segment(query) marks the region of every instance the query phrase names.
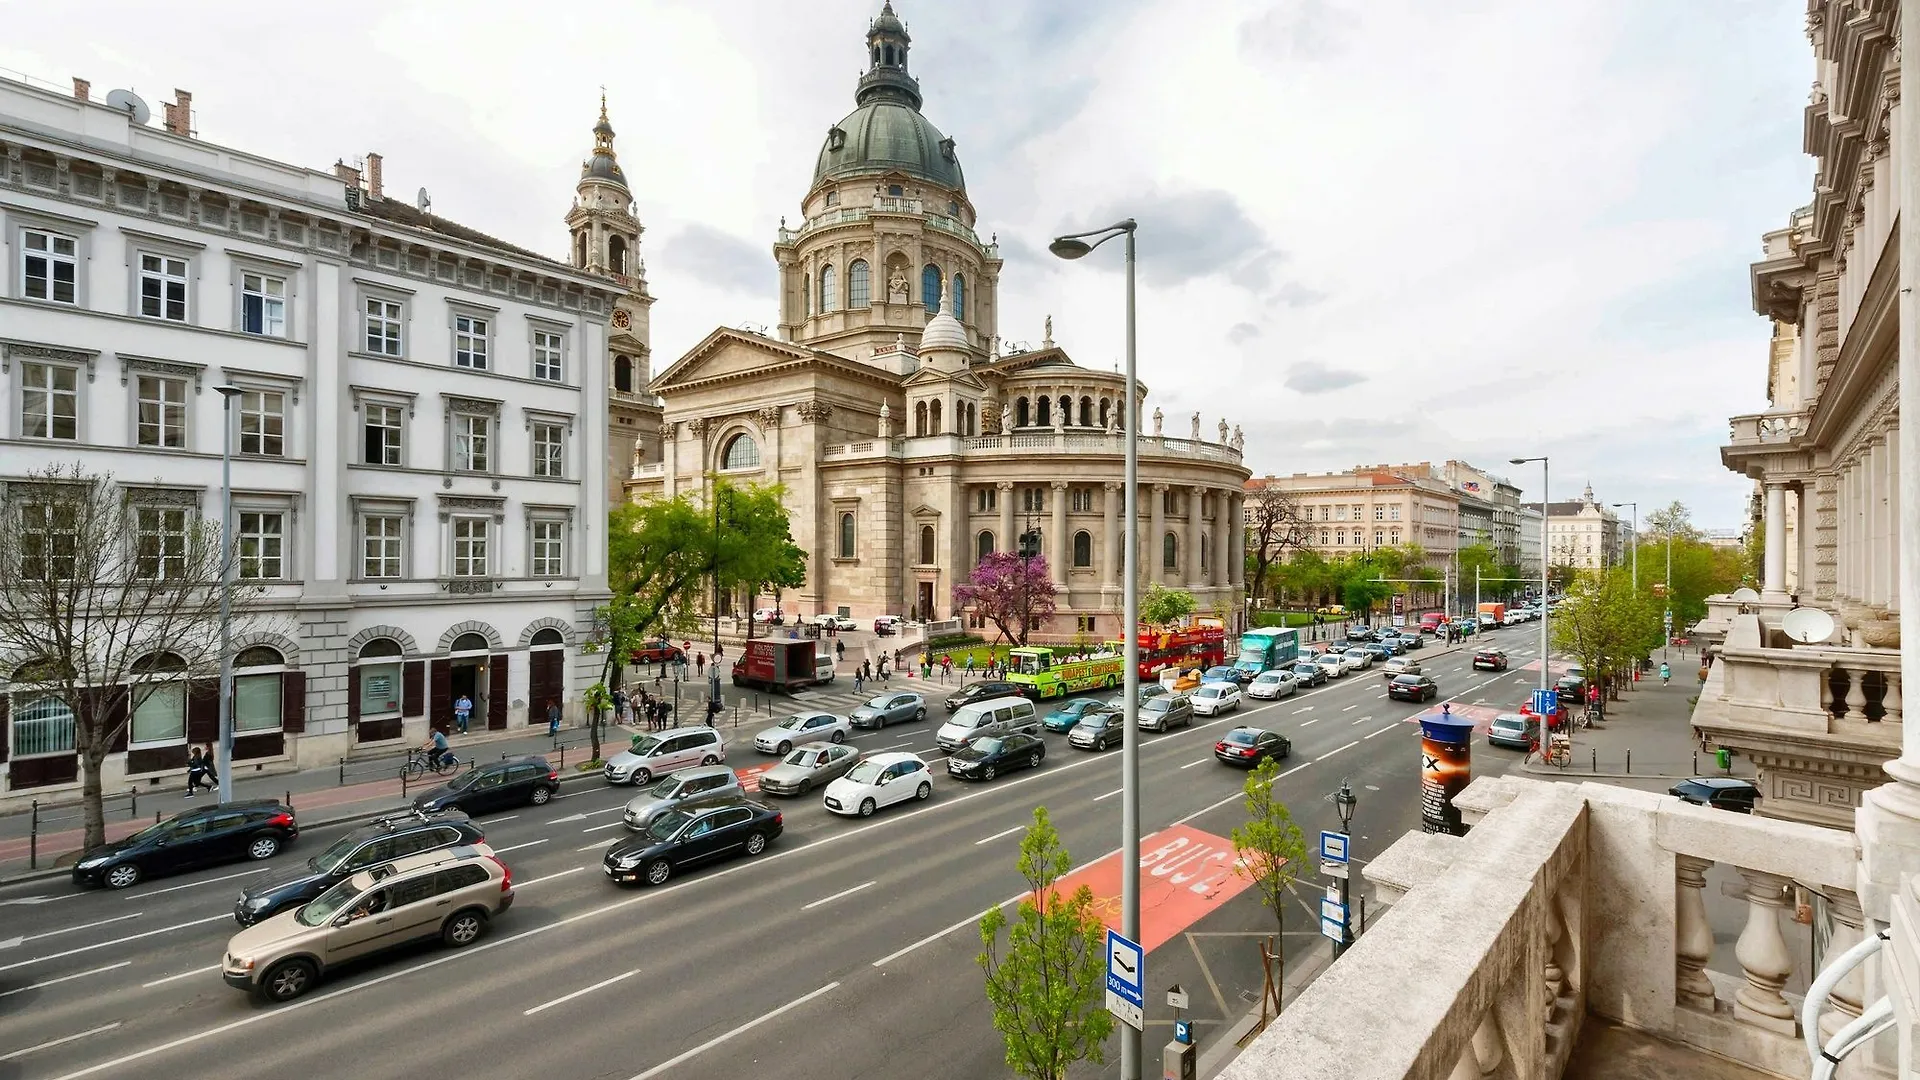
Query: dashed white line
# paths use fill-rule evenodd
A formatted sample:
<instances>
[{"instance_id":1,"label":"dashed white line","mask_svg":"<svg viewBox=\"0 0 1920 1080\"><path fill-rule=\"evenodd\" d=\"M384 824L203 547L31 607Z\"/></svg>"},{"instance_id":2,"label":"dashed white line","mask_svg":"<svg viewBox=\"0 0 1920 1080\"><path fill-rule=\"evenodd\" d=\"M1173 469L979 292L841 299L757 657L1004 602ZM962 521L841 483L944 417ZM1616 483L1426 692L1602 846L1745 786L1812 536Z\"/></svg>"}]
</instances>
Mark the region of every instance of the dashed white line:
<instances>
[{"instance_id":1,"label":"dashed white line","mask_svg":"<svg viewBox=\"0 0 1920 1080\"><path fill-rule=\"evenodd\" d=\"M861 891L874 885L877 881L870 881L803 905L803 911L812 909L833 901Z\"/></svg>"},{"instance_id":2,"label":"dashed white line","mask_svg":"<svg viewBox=\"0 0 1920 1080\"><path fill-rule=\"evenodd\" d=\"M639 969L635 969L591 985L525 1010L522 1016L531 1016L552 1007L575 999L591 992L622 981L638 973Z\"/></svg>"},{"instance_id":3,"label":"dashed white line","mask_svg":"<svg viewBox=\"0 0 1920 1080\"><path fill-rule=\"evenodd\" d=\"M1305 721L1300 725L1303 728L1318 722L1321 718L1316 718Z\"/></svg>"},{"instance_id":4,"label":"dashed white line","mask_svg":"<svg viewBox=\"0 0 1920 1080\"><path fill-rule=\"evenodd\" d=\"M109 1031L122 1026L121 1021L51 1040L0 1056L0 1062L13 1060L35 1052L78 1040L93 1035Z\"/></svg>"},{"instance_id":5,"label":"dashed white line","mask_svg":"<svg viewBox=\"0 0 1920 1080\"><path fill-rule=\"evenodd\" d=\"M537 878L515 883L515 889L524 888L537 883L541 883L582 871L585 867L576 866L572 868Z\"/></svg>"},{"instance_id":6,"label":"dashed white line","mask_svg":"<svg viewBox=\"0 0 1920 1080\"><path fill-rule=\"evenodd\" d=\"M53 978L0 992L0 998L80 978L113 970L131 965L132 961L122 961L117 963L68 975Z\"/></svg>"},{"instance_id":7,"label":"dashed white line","mask_svg":"<svg viewBox=\"0 0 1920 1080\"><path fill-rule=\"evenodd\" d=\"M1094 801L1101 801L1114 795L1122 793L1126 789L1122 788L1118 788L1098 796L1096 796Z\"/></svg>"},{"instance_id":8,"label":"dashed white line","mask_svg":"<svg viewBox=\"0 0 1920 1080\"><path fill-rule=\"evenodd\" d=\"M506 821L515 820L522 815L509 815L498 817L489 817L486 823L490 826Z\"/></svg>"},{"instance_id":9,"label":"dashed white line","mask_svg":"<svg viewBox=\"0 0 1920 1080\"><path fill-rule=\"evenodd\" d=\"M23 960L0 966L1 972L125 943L207 923L232 919L230 912L124 937L96 943L28 960Z\"/></svg>"},{"instance_id":10,"label":"dashed white line","mask_svg":"<svg viewBox=\"0 0 1920 1080\"><path fill-rule=\"evenodd\" d=\"M1359 740L1355 740L1322 755L1315 762L1323 761L1330 757L1356 745Z\"/></svg>"},{"instance_id":11,"label":"dashed white line","mask_svg":"<svg viewBox=\"0 0 1920 1080\"><path fill-rule=\"evenodd\" d=\"M959 929L976 924L989 911L1015 902L1029 894L1021 892L1003 901L933 933L905 947L872 962L871 966L876 968L881 967L945 936ZM1232 798L1240 798L1240 794L1236 793Z\"/></svg>"},{"instance_id":12,"label":"dashed white line","mask_svg":"<svg viewBox=\"0 0 1920 1080\"><path fill-rule=\"evenodd\" d=\"M63 928L34 935L29 935L19 939L23 942L31 941L107 924L118 921L140 917L142 913L137 912L129 914Z\"/></svg>"},{"instance_id":13,"label":"dashed white line","mask_svg":"<svg viewBox=\"0 0 1920 1080\"><path fill-rule=\"evenodd\" d=\"M142 984L142 988L149 988L196 975L218 970L222 967L219 963L196 968L157 979Z\"/></svg>"},{"instance_id":14,"label":"dashed white line","mask_svg":"<svg viewBox=\"0 0 1920 1080\"><path fill-rule=\"evenodd\" d=\"M1351 711L1359 707L1357 703L1345 707L1341 710L1344 712L1347 711Z\"/></svg>"},{"instance_id":15,"label":"dashed white line","mask_svg":"<svg viewBox=\"0 0 1920 1080\"><path fill-rule=\"evenodd\" d=\"M1180 766L1181 770L1189 769L1206 763L1213 759L1210 758L1206 759L1199 759L1184 765Z\"/></svg>"},{"instance_id":16,"label":"dashed white line","mask_svg":"<svg viewBox=\"0 0 1920 1080\"><path fill-rule=\"evenodd\" d=\"M1021 831L1026 827L1024 826L1015 826L979 840L975 842L975 846L980 846Z\"/></svg>"},{"instance_id":17,"label":"dashed white line","mask_svg":"<svg viewBox=\"0 0 1920 1080\"><path fill-rule=\"evenodd\" d=\"M518 850L542 844L549 842L548 838L542 838L536 840L500 848L495 849L495 854L503 854L507 852Z\"/></svg>"},{"instance_id":18,"label":"dashed white line","mask_svg":"<svg viewBox=\"0 0 1920 1080\"><path fill-rule=\"evenodd\" d=\"M623 825L625 821L618 821L610 823L586 828L581 830L584 834L619 827Z\"/></svg>"},{"instance_id":19,"label":"dashed white line","mask_svg":"<svg viewBox=\"0 0 1920 1080\"><path fill-rule=\"evenodd\" d=\"M1370 714L1367 714L1353 720L1350 726L1354 726L1371 721L1374 717Z\"/></svg>"},{"instance_id":20,"label":"dashed white line","mask_svg":"<svg viewBox=\"0 0 1920 1080\"><path fill-rule=\"evenodd\" d=\"M1295 715L1313 710L1316 707L1309 705L1298 709L1294 711Z\"/></svg>"},{"instance_id":21,"label":"dashed white line","mask_svg":"<svg viewBox=\"0 0 1920 1080\"><path fill-rule=\"evenodd\" d=\"M1363 736L1363 739L1370 739L1387 731L1391 730L1401 725L1394 724L1379 729Z\"/></svg>"},{"instance_id":22,"label":"dashed white line","mask_svg":"<svg viewBox=\"0 0 1920 1080\"><path fill-rule=\"evenodd\" d=\"M129 901L137 901L148 897L200 886L264 873L269 868L263 867L239 873L220 876L154 890L145 891L137 895L128 897Z\"/></svg>"},{"instance_id":23,"label":"dashed white line","mask_svg":"<svg viewBox=\"0 0 1920 1080\"><path fill-rule=\"evenodd\" d=\"M837 988L841 983L835 981L761 1015L636 1076L632 1080L646 1080L666 1072L700 1054Z\"/></svg>"}]
</instances>

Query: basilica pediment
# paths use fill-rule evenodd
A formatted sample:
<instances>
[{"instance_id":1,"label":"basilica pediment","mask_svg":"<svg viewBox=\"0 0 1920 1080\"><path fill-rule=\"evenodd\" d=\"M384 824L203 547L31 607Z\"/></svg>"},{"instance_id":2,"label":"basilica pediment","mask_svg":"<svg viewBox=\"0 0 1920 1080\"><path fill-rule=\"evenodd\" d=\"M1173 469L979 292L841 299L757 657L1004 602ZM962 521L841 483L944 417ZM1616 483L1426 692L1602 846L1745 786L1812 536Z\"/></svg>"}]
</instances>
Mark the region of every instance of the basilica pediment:
<instances>
[{"instance_id":1,"label":"basilica pediment","mask_svg":"<svg viewBox=\"0 0 1920 1080\"><path fill-rule=\"evenodd\" d=\"M660 374L650 388L656 393L666 394L675 388L723 377L747 375L760 370L768 370L810 359L813 351L733 328L719 327Z\"/></svg>"},{"instance_id":2,"label":"basilica pediment","mask_svg":"<svg viewBox=\"0 0 1920 1080\"><path fill-rule=\"evenodd\" d=\"M986 383L970 370L964 370L951 372L924 366L907 376L902 386L909 389L919 386L938 383L949 383L983 393L988 389Z\"/></svg>"}]
</instances>

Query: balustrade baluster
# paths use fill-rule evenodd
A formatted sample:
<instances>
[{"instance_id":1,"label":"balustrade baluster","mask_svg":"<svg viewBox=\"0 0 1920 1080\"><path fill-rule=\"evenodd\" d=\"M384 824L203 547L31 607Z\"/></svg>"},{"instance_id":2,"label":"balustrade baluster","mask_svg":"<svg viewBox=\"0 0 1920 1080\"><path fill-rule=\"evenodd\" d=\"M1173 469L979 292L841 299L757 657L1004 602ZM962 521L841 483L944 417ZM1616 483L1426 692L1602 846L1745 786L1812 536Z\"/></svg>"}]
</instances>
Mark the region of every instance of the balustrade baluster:
<instances>
[{"instance_id":1,"label":"balustrade baluster","mask_svg":"<svg viewBox=\"0 0 1920 1080\"><path fill-rule=\"evenodd\" d=\"M1676 855L1676 987L1678 1003L1708 1011L1713 1011L1715 997L1713 985L1704 973L1711 954L1713 938L1704 903L1705 872L1714 864L1711 860L1685 855Z\"/></svg>"},{"instance_id":2,"label":"balustrade baluster","mask_svg":"<svg viewBox=\"0 0 1920 1080\"><path fill-rule=\"evenodd\" d=\"M1903 723L1903 713L1901 705L1901 684L1900 673L1896 670L1885 673L1886 691L1882 704L1884 709L1882 723Z\"/></svg>"},{"instance_id":3,"label":"balustrade baluster","mask_svg":"<svg viewBox=\"0 0 1920 1080\"><path fill-rule=\"evenodd\" d=\"M1492 1075L1504 1059L1504 1048L1494 1010L1489 1009L1474 1032L1469 1048L1477 1062L1477 1071L1471 1075L1476 1078Z\"/></svg>"},{"instance_id":4,"label":"balustrade baluster","mask_svg":"<svg viewBox=\"0 0 1920 1080\"><path fill-rule=\"evenodd\" d=\"M1780 916L1787 902L1787 878L1739 867L1739 872L1745 881L1748 918L1734 950L1747 984L1737 992L1734 1009L1736 1019L1795 1038L1800 1032L1792 1006L1786 1002L1781 991L1792 972L1792 958L1781 931Z\"/></svg>"},{"instance_id":5,"label":"balustrade baluster","mask_svg":"<svg viewBox=\"0 0 1920 1080\"><path fill-rule=\"evenodd\" d=\"M1865 711L1866 700L1864 672L1849 670L1847 674L1848 683L1845 697L1846 717L1858 721L1867 719Z\"/></svg>"}]
</instances>

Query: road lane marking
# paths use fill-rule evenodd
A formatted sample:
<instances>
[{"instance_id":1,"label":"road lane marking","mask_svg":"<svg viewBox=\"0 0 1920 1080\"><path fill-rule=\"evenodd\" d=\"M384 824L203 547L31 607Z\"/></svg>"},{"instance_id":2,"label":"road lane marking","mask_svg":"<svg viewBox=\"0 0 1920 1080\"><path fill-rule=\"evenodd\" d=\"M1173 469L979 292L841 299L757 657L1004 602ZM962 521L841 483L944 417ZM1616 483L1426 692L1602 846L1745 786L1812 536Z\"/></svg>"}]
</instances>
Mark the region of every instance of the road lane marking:
<instances>
[{"instance_id":1,"label":"road lane marking","mask_svg":"<svg viewBox=\"0 0 1920 1080\"><path fill-rule=\"evenodd\" d=\"M1310 705L1297 709L1294 711L1296 715L1313 710L1315 706Z\"/></svg>"},{"instance_id":2,"label":"road lane marking","mask_svg":"<svg viewBox=\"0 0 1920 1080\"><path fill-rule=\"evenodd\" d=\"M0 966L1 972L129 942L212 922L232 919L231 912L124 937L96 943L28 960L23 960Z\"/></svg>"},{"instance_id":3,"label":"road lane marking","mask_svg":"<svg viewBox=\"0 0 1920 1080\"><path fill-rule=\"evenodd\" d=\"M1358 703L1344 707L1342 710L1343 712L1347 711L1351 711L1359 707Z\"/></svg>"},{"instance_id":4,"label":"road lane marking","mask_svg":"<svg viewBox=\"0 0 1920 1080\"><path fill-rule=\"evenodd\" d=\"M565 799L588 793L585 791L579 791L563 794L555 794L550 797L552 800Z\"/></svg>"},{"instance_id":5,"label":"road lane marking","mask_svg":"<svg viewBox=\"0 0 1920 1080\"><path fill-rule=\"evenodd\" d=\"M1355 740L1322 755L1315 762L1326 760L1332 756L1356 745L1359 740Z\"/></svg>"},{"instance_id":6,"label":"road lane marking","mask_svg":"<svg viewBox=\"0 0 1920 1080\"><path fill-rule=\"evenodd\" d=\"M493 849L496 855L543 844L548 842L548 838L541 838L536 840L501 848Z\"/></svg>"},{"instance_id":7,"label":"road lane marking","mask_svg":"<svg viewBox=\"0 0 1920 1080\"><path fill-rule=\"evenodd\" d=\"M221 876L145 892L126 898L130 901L214 883L265 873L271 867L262 867L240 873Z\"/></svg>"},{"instance_id":8,"label":"road lane marking","mask_svg":"<svg viewBox=\"0 0 1920 1080\"><path fill-rule=\"evenodd\" d=\"M1199 759L1185 765L1179 766L1181 770L1189 769L1206 763L1212 759L1209 758L1205 759Z\"/></svg>"},{"instance_id":9,"label":"road lane marking","mask_svg":"<svg viewBox=\"0 0 1920 1080\"><path fill-rule=\"evenodd\" d=\"M591 992L622 981L638 973L639 969L634 969L533 1007L523 1011L523 1016L531 1016L554 1006L573 1000Z\"/></svg>"},{"instance_id":10,"label":"road lane marking","mask_svg":"<svg viewBox=\"0 0 1920 1080\"><path fill-rule=\"evenodd\" d=\"M665 1062L635 1076L632 1080L647 1080L668 1071L681 1064L754 1028L839 987L840 983L835 981L806 994L740 1025Z\"/></svg>"},{"instance_id":11,"label":"road lane marking","mask_svg":"<svg viewBox=\"0 0 1920 1080\"><path fill-rule=\"evenodd\" d=\"M586 828L580 831L584 833L589 833L619 827L623 825L625 821L618 821L610 823Z\"/></svg>"},{"instance_id":12,"label":"road lane marking","mask_svg":"<svg viewBox=\"0 0 1920 1080\"><path fill-rule=\"evenodd\" d=\"M1303 728L1318 722L1321 718L1315 718L1303 722L1300 726Z\"/></svg>"},{"instance_id":13,"label":"road lane marking","mask_svg":"<svg viewBox=\"0 0 1920 1080\"><path fill-rule=\"evenodd\" d=\"M192 976L218 970L222 966L219 964L212 964L156 979L142 984L142 988L150 988Z\"/></svg>"},{"instance_id":14,"label":"road lane marking","mask_svg":"<svg viewBox=\"0 0 1920 1080\"><path fill-rule=\"evenodd\" d=\"M506 821L514 820L522 816L517 814L498 817L488 817L487 824L491 826Z\"/></svg>"},{"instance_id":15,"label":"road lane marking","mask_svg":"<svg viewBox=\"0 0 1920 1080\"><path fill-rule=\"evenodd\" d=\"M575 867L540 877L514 883L516 889L524 888L536 883L540 883L583 871L586 867Z\"/></svg>"},{"instance_id":16,"label":"road lane marking","mask_svg":"<svg viewBox=\"0 0 1920 1080\"><path fill-rule=\"evenodd\" d=\"M622 811L625 807L625 802L611 807L581 812L550 821L548 825L576 822L599 814Z\"/></svg>"},{"instance_id":17,"label":"road lane marking","mask_svg":"<svg viewBox=\"0 0 1920 1080\"><path fill-rule=\"evenodd\" d=\"M975 842L975 846L980 846L989 843L993 841L1022 831L1027 826L1015 826L1015 827L996 833Z\"/></svg>"},{"instance_id":18,"label":"road lane marking","mask_svg":"<svg viewBox=\"0 0 1920 1080\"><path fill-rule=\"evenodd\" d=\"M0 1062L13 1060L38 1051L54 1047L115 1029L122 1026L120 1021L52 1040L5 1054L0 1056Z\"/></svg>"},{"instance_id":19,"label":"road lane marking","mask_svg":"<svg viewBox=\"0 0 1920 1080\"><path fill-rule=\"evenodd\" d=\"M802 911L809 910L868 888L877 883L876 881L871 881L842 891L804 905Z\"/></svg>"},{"instance_id":20,"label":"road lane marking","mask_svg":"<svg viewBox=\"0 0 1920 1080\"><path fill-rule=\"evenodd\" d=\"M80 978L113 970L131 965L132 961L122 961L117 963L85 971L49 979L4 991L0 991L0 998Z\"/></svg>"},{"instance_id":21,"label":"road lane marking","mask_svg":"<svg viewBox=\"0 0 1920 1080\"><path fill-rule=\"evenodd\" d=\"M22 942L31 941L107 924L139 917L144 913L136 912L129 914L77 925L34 935L28 935L20 939Z\"/></svg>"},{"instance_id":22,"label":"road lane marking","mask_svg":"<svg viewBox=\"0 0 1920 1080\"><path fill-rule=\"evenodd\" d=\"M1116 789L1095 797L1094 801L1102 801L1114 795L1123 793L1125 787Z\"/></svg>"},{"instance_id":23,"label":"road lane marking","mask_svg":"<svg viewBox=\"0 0 1920 1080\"><path fill-rule=\"evenodd\" d=\"M1401 722L1397 722L1374 731L1364 736L1363 739L1370 739L1378 735L1401 726Z\"/></svg>"},{"instance_id":24,"label":"road lane marking","mask_svg":"<svg viewBox=\"0 0 1920 1080\"><path fill-rule=\"evenodd\" d=\"M974 925L990 911L1012 904L1030 894L1023 891L1003 901L933 933L905 947L872 962L870 966L877 968L881 967L945 936L964 927ZM1105 854L1101 858L1109 857Z\"/></svg>"},{"instance_id":25,"label":"road lane marking","mask_svg":"<svg viewBox=\"0 0 1920 1080\"><path fill-rule=\"evenodd\" d=\"M1383 699L1388 697L1388 693L1383 693L1376 695L1376 699Z\"/></svg>"}]
</instances>

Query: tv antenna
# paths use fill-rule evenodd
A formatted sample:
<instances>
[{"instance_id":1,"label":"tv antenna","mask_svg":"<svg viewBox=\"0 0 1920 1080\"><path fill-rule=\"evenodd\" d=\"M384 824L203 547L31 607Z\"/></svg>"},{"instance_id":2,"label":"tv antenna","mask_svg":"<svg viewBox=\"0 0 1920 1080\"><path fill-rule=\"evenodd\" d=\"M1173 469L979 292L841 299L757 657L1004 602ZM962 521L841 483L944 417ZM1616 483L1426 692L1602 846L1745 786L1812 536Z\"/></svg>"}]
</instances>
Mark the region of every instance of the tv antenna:
<instances>
[{"instance_id":1,"label":"tv antenna","mask_svg":"<svg viewBox=\"0 0 1920 1080\"><path fill-rule=\"evenodd\" d=\"M105 101L107 106L127 113L135 125L146 126L151 118L150 108L144 100L130 90L114 89L107 94Z\"/></svg>"},{"instance_id":2,"label":"tv antenna","mask_svg":"<svg viewBox=\"0 0 1920 1080\"><path fill-rule=\"evenodd\" d=\"M1835 625L1831 615L1821 609L1801 606L1790 611L1782 619L1781 628L1786 635L1796 641L1806 645L1830 640Z\"/></svg>"}]
</instances>

